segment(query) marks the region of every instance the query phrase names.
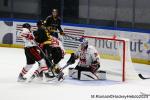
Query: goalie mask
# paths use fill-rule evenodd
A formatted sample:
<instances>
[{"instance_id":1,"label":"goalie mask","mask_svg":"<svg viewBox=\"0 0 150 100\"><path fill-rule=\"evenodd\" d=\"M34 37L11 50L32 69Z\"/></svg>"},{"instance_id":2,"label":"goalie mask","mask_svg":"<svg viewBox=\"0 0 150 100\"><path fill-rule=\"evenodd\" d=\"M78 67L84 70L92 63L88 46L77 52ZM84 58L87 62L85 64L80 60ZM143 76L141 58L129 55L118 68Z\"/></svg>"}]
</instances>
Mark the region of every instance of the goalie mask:
<instances>
[{"instance_id":1,"label":"goalie mask","mask_svg":"<svg viewBox=\"0 0 150 100\"><path fill-rule=\"evenodd\" d=\"M88 46L88 40L84 38L83 38L80 40L81 44L81 48L82 48L86 49Z\"/></svg>"}]
</instances>

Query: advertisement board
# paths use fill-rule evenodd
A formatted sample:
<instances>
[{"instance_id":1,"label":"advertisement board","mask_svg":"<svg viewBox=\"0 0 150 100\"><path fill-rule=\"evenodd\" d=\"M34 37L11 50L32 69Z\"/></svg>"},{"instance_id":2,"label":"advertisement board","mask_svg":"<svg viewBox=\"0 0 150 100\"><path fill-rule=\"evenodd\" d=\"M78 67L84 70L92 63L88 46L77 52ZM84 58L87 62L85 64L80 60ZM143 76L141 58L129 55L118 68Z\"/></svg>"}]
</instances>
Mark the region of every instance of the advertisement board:
<instances>
[{"instance_id":1,"label":"advertisement board","mask_svg":"<svg viewBox=\"0 0 150 100\"><path fill-rule=\"evenodd\" d=\"M82 35L97 36L106 36L111 37L116 36L116 38L122 37L124 38L128 38L130 41L130 49L132 58L134 62L138 62L150 64L150 35L149 33L133 32L121 30L102 29L98 28L82 27L78 26L62 25L62 27L67 36L61 36L61 39L66 50L70 50L73 51L77 50L77 49L80 44L80 42L75 39L79 39ZM21 39L17 38L17 33L18 35L21 30L23 24L27 22L10 21L6 22L7 21L0 21L0 28L1 26L0 33L0 44L9 44L16 45L20 44L22 45L23 43ZM104 52L105 54L112 55L117 54L116 51L116 43L113 41L105 41L99 40L95 45L95 41L88 41L94 45L99 51L100 52ZM32 30L36 30L36 23L32 22L30 22L31 26L32 26ZM71 37L68 37L69 36Z\"/></svg>"}]
</instances>

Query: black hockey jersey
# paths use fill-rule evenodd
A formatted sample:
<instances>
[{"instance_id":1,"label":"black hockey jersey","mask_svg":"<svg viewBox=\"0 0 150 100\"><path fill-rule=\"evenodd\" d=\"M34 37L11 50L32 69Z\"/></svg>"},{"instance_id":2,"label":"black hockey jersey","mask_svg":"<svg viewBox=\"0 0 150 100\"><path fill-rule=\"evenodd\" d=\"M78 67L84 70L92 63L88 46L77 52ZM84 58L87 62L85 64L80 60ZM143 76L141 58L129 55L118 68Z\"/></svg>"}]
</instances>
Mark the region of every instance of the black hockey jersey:
<instances>
[{"instance_id":1,"label":"black hockey jersey","mask_svg":"<svg viewBox=\"0 0 150 100\"><path fill-rule=\"evenodd\" d=\"M33 32L33 33L35 37L35 41L39 43L42 43L46 41L50 41L51 38L50 37L48 32L46 32L48 31L43 28L38 28L37 30Z\"/></svg>"},{"instance_id":2,"label":"black hockey jersey","mask_svg":"<svg viewBox=\"0 0 150 100\"><path fill-rule=\"evenodd\" d=\"M52 31L53 30L57 31L57 28L60 32L64 32L63 31L61 27L61 19L58 17L54 18L53 16L48 16L46 19L45 25L46 27L50 27Z\"/></svg>"}]
</instances>

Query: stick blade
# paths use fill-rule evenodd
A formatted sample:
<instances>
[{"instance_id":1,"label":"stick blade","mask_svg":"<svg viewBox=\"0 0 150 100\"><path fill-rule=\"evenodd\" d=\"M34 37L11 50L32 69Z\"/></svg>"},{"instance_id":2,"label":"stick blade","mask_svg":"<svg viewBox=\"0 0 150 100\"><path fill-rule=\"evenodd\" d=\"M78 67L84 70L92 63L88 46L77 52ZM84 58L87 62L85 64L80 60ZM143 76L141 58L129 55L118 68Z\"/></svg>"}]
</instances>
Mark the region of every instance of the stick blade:
<instances>
[{"instance_id":1,"label":"stick blade","mask_svg":"<svg viewBox=\"0 0 150 100\"><path fill-rule=\"evenodd\" d=\"M142 74L138 74L139 77L144 80L145 79L150 79L150 76L149 78L145 78Z\"/></svg>"}]
</instances>

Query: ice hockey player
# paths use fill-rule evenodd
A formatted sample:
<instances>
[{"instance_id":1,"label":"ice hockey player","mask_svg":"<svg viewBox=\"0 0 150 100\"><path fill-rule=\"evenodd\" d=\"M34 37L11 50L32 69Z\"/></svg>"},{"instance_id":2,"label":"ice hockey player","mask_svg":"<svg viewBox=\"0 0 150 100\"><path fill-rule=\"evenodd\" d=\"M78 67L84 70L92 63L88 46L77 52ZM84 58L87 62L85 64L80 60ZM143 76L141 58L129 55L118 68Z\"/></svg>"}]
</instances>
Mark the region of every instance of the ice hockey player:
<instances>
[{"instance_id":1,"label":"ice hockey player","mask_svg":"<svg viewBox=\"0 0 150 100\"><path fill-rule=\"evenodd\" d=\"M48 16L45 21L45 25L49 31L51 35L57 38L58 38L58 34L57 29L58 29L61 35L64 35L64 33L61 27L61 20L59 16L58 15L58 10L57 9L53 9L52 11L52 15Z\"/></svg>"},{"instance_id":2,"label":"ice hockey player","mask_svg":"<svg viewBox=\"0 0 150 100\"><path fill-rule=\"evenodd\" d=\"M48 72L48 68L45 61L41 56L37 49L38 49L37 46L33 40L34 40L34 37L30 29L31 29L31 25L27 23L23 24L22 32L19 35L18 33L18 37L23 39L24 43L24 50L26 58L26 66L24 67L23 68L20 73L18 79L18 81L26 81L26 78L23 76L31 69L35 62L36 60L40 65L40 70L43 71L43 76L44 74L45 78L44 80L46 80L51 77L49 76ZM39 71L37 69L32 76L33 79L36 75L38 75Z\"/></svg>"},{"instance_id":3,"label":"ice hockey player","mask_svg":"<svg viewBox=\"0 0 150 100\"><path fill-rule=\"evenodd\" d=\"M48 29L45 29L42 23L42 21L38 21L37 24L38 29L34 32L35 40L35 41L39 43L40 46L46 55L48 59L49 60L46 60L47 65L52 67L50 67L56 74L60 74L63 75L63 72L59 71L61 70L59 66L57 65L64 56L65 53L60 41L56 38L50 35L48 31L46 30ZM54 65L52 65L48 62L51 61L51 63Z\"/></svg>"},{"instance_id":4,"label":"ice hockey player","mask_svg":"<svg viewBox=\"0 0 150 100\"><path fill-rule=\"evenodd\" d=\"M80 73L83 71L92 73L91 74L86 76L93 77L89 75L93 74L95 76L96 71L100 68L100 58L96 49L95 48L95 47L88 45L88 41L87 40L83 38L82 41L81 45L76 53L72 53L70 58L67 63L70 64L76 63L74 62L76 61L74 60L79 59L79 61L76 67L75 66L75 70L79 71L76 73L78 73L77 78L78 79L80 80L82 74Z\"/></svg>"}]
</instances>

